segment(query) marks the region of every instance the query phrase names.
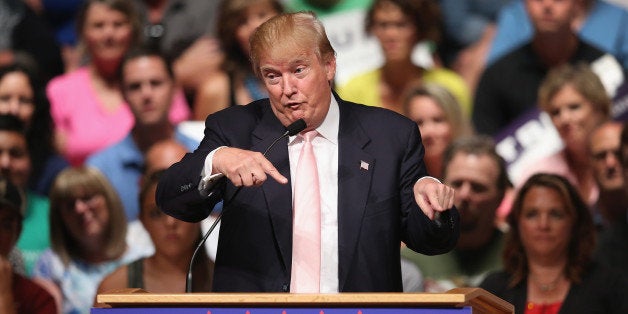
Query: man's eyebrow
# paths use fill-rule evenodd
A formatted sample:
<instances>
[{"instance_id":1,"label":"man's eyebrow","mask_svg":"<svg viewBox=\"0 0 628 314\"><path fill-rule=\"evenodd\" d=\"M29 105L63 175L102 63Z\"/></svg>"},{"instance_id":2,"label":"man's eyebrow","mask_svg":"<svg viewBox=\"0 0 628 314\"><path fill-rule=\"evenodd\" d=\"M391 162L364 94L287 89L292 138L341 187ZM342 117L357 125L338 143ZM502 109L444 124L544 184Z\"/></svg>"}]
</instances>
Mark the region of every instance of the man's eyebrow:
<instances>
[{"instance_id":1,"label":"man's eyebrow","mask_svg":"<svg viewBox=\"0 0 628 314\"><path fill-rule=\"evenodd\" d=\"M304 56L300 56L296 58L292 60L291 60L289 64L292 66L304 64L309 64L310 62L310 58Z\"/></svg>"},{"instance_id":2,"label":"man's eyebrow","mask_svg":"<svg viewBox=\"0 0 628 314\"><path fill-rule=\"evenodd\" d=\"M293 67L306 64L304 65L310 64L310 58L300 56L288 61L287 63L289 67ZM271 72L280 71L279 68L271 65L260 65L260 72Z\"/></svg>"},{"instance_id":3,"label":"man's eyebrow","mask_svg":"<svg viewBox=\"0 0 628 314\"><path fill-rule=\"evenodd\" d=\"M274 67L270 66L260 66L260 71L263 72L276 71L276 69Z\"/></svg>"}]
</instances>

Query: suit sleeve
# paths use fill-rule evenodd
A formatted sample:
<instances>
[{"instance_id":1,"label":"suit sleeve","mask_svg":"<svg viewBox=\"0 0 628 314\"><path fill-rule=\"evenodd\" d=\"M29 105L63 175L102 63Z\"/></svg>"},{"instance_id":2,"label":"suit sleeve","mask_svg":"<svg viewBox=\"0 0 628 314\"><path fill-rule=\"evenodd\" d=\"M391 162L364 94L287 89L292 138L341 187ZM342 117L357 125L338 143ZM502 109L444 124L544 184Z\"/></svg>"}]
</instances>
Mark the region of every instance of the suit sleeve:
<instances>
[{"instance_id":1,"label":"suit sleeve","mask_svg":"<svg viewBox=\"0 0 628 314\"><path fill-rule=\"evenodd\" d=\"M459 235L459 214L455 207L443 213L438 221L433 221L428 218L418 206L414 197L413 187L417 180L422 177L428 175L423 159L424 149L416 124L414 129L410 134L400 170L401 174L402 226L402 239L409 248L419 253L429 255L442 254L447 252L454 248L457 242Z\"/></svg>"},{"instance_id":2,"label":"suit sleeve","mask_svg":"<svg viewBox=\"0 0 628 314\"><path fill-rule=\"evenodd\" d=\"M208 196L202 195L198 188L201 178L201 173L204 165L205 159L210 152L218 147L228 145L228 141L221 134L218 118L214 115L209 115L205 123L205 132L204 137L199 146L194 152L188 153L178 162L169 167L161 178L156 191L156 200L157 204L161 210L170 215L181 220L189 222L197 222L207 217L214 205L220 201L222 197L222 193L225 183L225 178L220 179L213 187Z\"/></svg>"}]
</instances>

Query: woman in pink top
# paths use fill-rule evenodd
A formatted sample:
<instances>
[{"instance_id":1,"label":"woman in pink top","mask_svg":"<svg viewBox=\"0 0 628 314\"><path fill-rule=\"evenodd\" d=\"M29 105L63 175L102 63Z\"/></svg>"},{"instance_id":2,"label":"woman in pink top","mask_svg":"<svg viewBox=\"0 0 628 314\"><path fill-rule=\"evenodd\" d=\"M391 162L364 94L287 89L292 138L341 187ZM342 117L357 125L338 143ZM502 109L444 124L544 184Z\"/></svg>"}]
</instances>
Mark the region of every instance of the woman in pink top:
<instances>
[{"instance_id":1,"label":"woman in pink top","mask_svg":"<svg viewBox=\"0 0 628 314\"><path fill-rule=\"evenodd\" d=\"M600 124L610 119L611 101L597 75L586 64L564 65L549 72L539 89L538 96L538 102L541 109L548 114L565 147L555 154L536 160L529 166L525 168L519 182L523 182L534 173L545 172L562 175L572 183L589 206L594 205L597 200L599 193L590 164L590 158L587 147L587 140L590 133Z\"/></svg>"},{"instance_id":2,"label":"woman in pink top","mask_svg":"<svg viewBox=\"0 0 628 314\"><path fill-rule=\"evenodd\" d=\"M91 154L121 140L130 130L134 123L132 113L124 101L119 84L117 72L120 61L129 48L139 42L140 28L139 20L131 2L123 0L87 0L78 15L77 23L83 45L89 61L86 65L72 72L53 79L47 87L47 94L51 104L51 113L55 126L56 146L72 165L80 165ZM179 92L171 109L170 118L174 124L189 118L190 111L181 91Z\"/></svg>"}]
</instances>

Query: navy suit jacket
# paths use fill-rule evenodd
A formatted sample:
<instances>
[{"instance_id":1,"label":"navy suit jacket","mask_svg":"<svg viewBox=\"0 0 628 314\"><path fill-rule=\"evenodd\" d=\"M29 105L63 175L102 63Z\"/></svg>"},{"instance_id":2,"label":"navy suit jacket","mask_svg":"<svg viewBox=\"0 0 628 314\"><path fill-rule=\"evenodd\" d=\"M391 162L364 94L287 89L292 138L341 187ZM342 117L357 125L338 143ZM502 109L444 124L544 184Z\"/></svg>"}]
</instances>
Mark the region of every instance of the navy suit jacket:
<instances>
[{"instance_id":1,"label":"navy suit jacket","mask_svg":"<svg viewBox=\"0 0 628 314\"><path fill-rule=\"evenodd\" d=\"M339 291L402 291L400 267L400 242L404 241L408 247L418 252L431 255L445 253L454 247L459 236L458 214L455 208L447 212L445 222L439 225L429 220L422 212L415 201L412 188L417 179L427 174L423 159L424 151L416 124L403 116L385 109L365 106L344 101L337 97L340 115L338 143L338 225ZM215 203L224 198L223 211L213 283L213 291L288 292L290 283L292 244L292 205L291 184L280 184L270 177L261 187L244 188L230 201L237 188L224 178L217 184L209 197L200 197L198 185L205 158L209 152L220 146L227 146L263 152L286 131L273 112L268 98L243 106L231 107L206 117L204 138L197 149L169 168L159 183L156 197L158 205L168 214L186 221L198 221L206 217ZM267 157L283 176L291 178L286 137L268 152ZM360 166L363 161L369 164L368 170Z\"/></svg>"}]
</instances>

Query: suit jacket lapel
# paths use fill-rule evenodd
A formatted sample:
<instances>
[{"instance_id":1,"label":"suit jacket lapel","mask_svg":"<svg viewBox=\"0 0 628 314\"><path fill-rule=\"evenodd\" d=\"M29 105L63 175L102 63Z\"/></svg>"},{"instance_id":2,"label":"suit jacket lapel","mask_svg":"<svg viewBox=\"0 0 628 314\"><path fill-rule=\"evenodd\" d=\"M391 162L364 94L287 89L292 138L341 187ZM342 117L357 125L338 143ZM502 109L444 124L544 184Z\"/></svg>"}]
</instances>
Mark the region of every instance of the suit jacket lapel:
<instances>
[{"instance_id":1,"label":"suit jacket lapel","mask_svg":"<svg viewBox=\"0 0 628 314\"><path fill-rule=\"evenodd\" d=\"M364 149L370 141L350 109L338 99L340 111L339 148L338 183L338 196L339 272L339 290L343 290L352 262L362 225L360 223L364 214L372 178L373 168L376 160L368 153Z\"/></svg>"},{"instance_id":2,"label":"suit jacket lapel","mask_svg":"<svg viewBox=\"0 0 628 314\"><path fill-rule=\"evenodd\" d=\"M292 241L292 194L291 183L285 184L280 184L271 177L269 175L267 181L261 186L265 199L266 205L269 211L272 226L275 233L275 240L278 246L285 269L289 269L288 265L291 263ZM269 108L262 117L259 124L253 132L252 137L252 150L263 152L271 145L273 141L279 137L285 132L285 128ZM290 171L289 156L287 144L288 139L286 138L276 143L265 156L277 169L281 174L290 180Z\"/></svg>"}]
</instances>

